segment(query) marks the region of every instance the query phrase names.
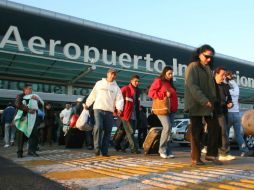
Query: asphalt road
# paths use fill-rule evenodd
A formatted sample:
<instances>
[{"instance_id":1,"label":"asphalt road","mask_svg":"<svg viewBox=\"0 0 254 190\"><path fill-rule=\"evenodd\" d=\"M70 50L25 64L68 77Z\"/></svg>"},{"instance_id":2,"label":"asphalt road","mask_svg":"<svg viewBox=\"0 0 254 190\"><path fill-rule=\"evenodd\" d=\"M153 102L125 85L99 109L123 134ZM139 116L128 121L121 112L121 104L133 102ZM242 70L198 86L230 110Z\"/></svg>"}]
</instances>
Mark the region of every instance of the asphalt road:
<instances>
[{"instance_id":1,"label":"asphalt road","mask_svg":"<svg viewBox=\"0 0 254 190\"><path fill-rule=\"evenodd\" d=\"M63 190L68 189L62 186L58 183L50 180L40 175L33 172L32 171L17 164L12 161L6 159L2 157L0 157L0 189L3 190L35 190L33 189L40 190L44 190L48 189L53 190Z\"/></svg>"}]
</instances>

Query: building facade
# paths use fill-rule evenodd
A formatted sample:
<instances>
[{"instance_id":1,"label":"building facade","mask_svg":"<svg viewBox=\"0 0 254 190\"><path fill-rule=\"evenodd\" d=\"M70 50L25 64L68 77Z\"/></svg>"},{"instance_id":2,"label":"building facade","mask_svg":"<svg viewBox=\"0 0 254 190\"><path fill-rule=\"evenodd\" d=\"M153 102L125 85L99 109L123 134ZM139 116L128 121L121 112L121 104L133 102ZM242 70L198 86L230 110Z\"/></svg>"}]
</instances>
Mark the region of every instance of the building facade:
<instances>
[{"instance_id":1,"label":"building facade","mask_svg":"<svg viewBox=\"0 0 254 190\"><path fill-rule=\"evenodd\" d=\"M126 85L129 81L131 74L137 74L140 76L140 86L142 90L142 104L149 107L151 103L146 94L148 89L153 80L161 71L165 65L171 65L174 70L175 85L179 96L180 108L183 108L183 94L184 72L190 59L192 52L195 48L190 46L118 28L89 21L58 13L7 1L0 1L0 95L0 106L5 105L7 101L14 99L17 93L19 93L25 83L29 82L33 84L33 90L41 96L46 101L60 102L75 101L77 97L88 95L95 82L106 75L106 72L109 67L113 67L118 71L117 81L120 86ZM214 67L221 65L236 72L236 77L241 89L241 103L246 106L253 104L254 84L253 74L254 64L250 62L219 54L215 56Z\"/></svg>"}]
</instances>

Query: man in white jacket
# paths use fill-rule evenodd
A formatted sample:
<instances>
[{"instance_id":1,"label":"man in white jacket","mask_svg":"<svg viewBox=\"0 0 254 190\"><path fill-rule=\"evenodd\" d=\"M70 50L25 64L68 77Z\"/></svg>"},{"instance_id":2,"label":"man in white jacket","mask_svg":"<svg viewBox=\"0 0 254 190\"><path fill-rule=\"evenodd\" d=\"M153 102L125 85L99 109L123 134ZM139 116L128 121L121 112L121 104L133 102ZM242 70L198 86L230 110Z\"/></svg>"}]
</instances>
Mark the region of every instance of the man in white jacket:
<instances>
[{"instance_id":1,"label":"man in white jacket","mask_svg":"<svg viewBox=\"0 0 254 190\"><path fill-rule=\"evenodd\" d=\"M236 138L241 154L242 157L247 156L249 151L243 138L242 130L241 119L239 111L239 103L238 101L240 92L238 84L233 79L233 75L231 71L228 71L226 74L226 79L230 87L229 91L232 98L233 106L232 108L228 109L228 117L227 132L229 135L229 131L232 126L233 126Z\"/></svg>"},{"instance_id":2,"label":"man in white jacket","mask_svg":"<svg viewBox=\"0 0 254 190\"><path fill-rule=\"evenodd\" d=\"M102 80L97 81L95 85L87 99L85 105L86 110L93 104L94 114L95 119L94 134L94 143L95 155L97 156L101 154L103 156L108 156L108 149L113 122L113 113L116 107L117 111L117 114L120 116L122 113L124 100L120 89L115 80L116 78L116 69L110 68L107 73L107 78L102 78Z\"/></svg>"}]
</instances>

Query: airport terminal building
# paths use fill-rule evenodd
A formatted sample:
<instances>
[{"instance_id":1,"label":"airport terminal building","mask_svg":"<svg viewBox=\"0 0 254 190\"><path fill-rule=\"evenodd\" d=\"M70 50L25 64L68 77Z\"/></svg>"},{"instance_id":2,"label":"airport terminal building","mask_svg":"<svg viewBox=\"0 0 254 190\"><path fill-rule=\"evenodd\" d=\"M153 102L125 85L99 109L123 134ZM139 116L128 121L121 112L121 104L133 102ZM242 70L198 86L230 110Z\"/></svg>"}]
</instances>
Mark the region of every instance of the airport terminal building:
<instances>
[{"instance_id":1,"label":"airport terminal building","mask_svg":"<svg viewBox=\"0 0 254 190\"><path fill-rule=\"evenodd\" d=\"M55 103L61 103L69 101L73 102L79 97L88 95L95 82L105 76L109 67L114 67L117 71L117 82L120 87L129 83L131 74L138 74L140 77L140 87L143 93L141 99L143 105L149 107L151 102L147 95L147 90L155 77L161 72L165 65L171 65L174 70L175 84L179 98L180 108L183 108L184 72L190 59L192 53L195 48L187 45L134 32L62 14L54 12L7 1L0 1L0 96L0 110L21 91L24 83L28 82L33 84L33 90L37 93L46 101L51 101ZM240 86L241 93L240 102L243 109L248 109L253 107L254 101L254 80L253 75L254 67L254 63L219 54L215 55L214 66L222 66L235 72L237 81Z\"/></svg>"}]
</instances>

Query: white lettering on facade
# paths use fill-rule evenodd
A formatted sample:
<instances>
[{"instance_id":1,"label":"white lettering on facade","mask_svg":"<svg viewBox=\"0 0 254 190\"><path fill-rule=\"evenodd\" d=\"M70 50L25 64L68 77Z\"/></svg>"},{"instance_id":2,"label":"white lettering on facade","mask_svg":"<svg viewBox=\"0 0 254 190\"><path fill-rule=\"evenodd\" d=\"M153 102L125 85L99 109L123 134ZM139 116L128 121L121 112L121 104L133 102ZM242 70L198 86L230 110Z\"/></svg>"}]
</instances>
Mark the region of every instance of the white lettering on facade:
<instances>
[{"instance_id":1,"label":"white lettering on facade","mask_svg":"<svg viewBox=\"0 0 254 190\"><path fill-rule=\"evenodd\" d=\"M92 59L94 63L95 62L99 61L100 54L98 49L94 47L84 46L84 62L90 62ZM93 57L91 59L90 54L91 53Z\"/></svg>"},{"instance_id":2,"label":"white lettering on facade","mask_svg":"<svg viewBox=\"0 0 254 190\"><path fill-rule=\"evenodd\" d=\"M81 54L81 50L79 46L77 44L73 43L68 43L64 46L63 51L65 56L70 59L76 59L80 58ZM74 49L74 53L72 54L70 53L70 49Z\"/></svg>"},{"instance_id":3,"label":"white lettering on facade","mask_svg":"<svg viewBox=\"0 0 254 190\"><path fill-rule=\"evenodd\" d=\"M50 39L49 48L49 55L51 56L55 56L55 49L56 45L60 45L61 43L61 41L60 40L56 40L56 41L52 39Z\"/></svg>"},{"instance_id":4,"label":"white lettering on facade","mask_svg":"<svg viewBox=\"0 0 254 190\"><path fill-rule=\"evenodd\" d=\"M115 67L116 63L116 52L114 51L111 52L111 56L108 56L107 50L105 49L103 49L102 54L102 61L107 65L114 65ZM108 58L111 57L111 59L109 62Z\"/></svg>"},{"instance_id":5,"label":"white lettering on facade","mask_svg":"<svg viewBox=\"0 0 254 190\"><path fill-rule=\"evenodd\" d=\"M19 51L25 51L20 35L17 27L15 26L10 26L3 38L0 44L0 48L5 48L3 47L7 44L6 43L10 44L15 45L18 47ZM13 33L15 40L11 40L8 38L10 38L12 33Z\"/></svg>"},{"instance_id":6,"label":"white lettering on facade","mask_svg":"<svg viewBox=\"0 0 254 190\"><path fill-rule=\"evenodd\" d=\"M108 65L112 65L116 66L117 62L122 68L132 68L138 71L144 65L146 71L149 72L160 73L167 64L162 60L159 59L154 61L150 54L146 54L144 57L137 55L133 55L133 57L127 53L121 53L117 59L117 51L112 51L109 53L107 49L103 49L101 53L96 47L90 47L84 44L84 49L82 53L79 45L74 43L68 43L61 47L61 41L59 40L49 39L49 56L55 56L56 46L59 45L59 50L63 46L63 55L67 58L72 60L81 58L83 52L84 59L82 60L86 63L96 63L101 59L102 63ZM13 45L17 47L19 51L25 51L24 45L18 29L16 26L10 26L0 42L0 48L5 48L6 45ZM28 50L35 54L43 55L47 47L45 40L41 37L37 36L32 36L28 41ZM240 76L240 72L236 70L236 76L238 85L245 87L254 88L254 78L248 78L244 76ZM176 58L172 58L174 75L180 77L184 77L184 74L187 67L186 65L178 63Z\"/></svg>"},{"instance_id":7,"label":"white lettering on facade","mask_svg":"<svg viewBox=\"0 0 254 190\"><path fill-rule=\"evenodd\" d=\"M122 67L126 68L130 68L132 66L129 64L125 64L128 63L131 63L131 56L130 55L126 53L123 53L119 55L119 63ZM125 62L127 63L123 63Z\"/></svg>"},{"instance_id":8,"label":"white lettering on facade","mask_svg":"<svg viewBox=\"0 0 254 190\"><path fill-rule=\"evenodd\" d=\"M32 53L39 54L39 55L43 55L44 51L39 49L35 49L35 47L45 48L46 47L46 43L44 39L40 37L35 36L31 38L30 38L28 42L28 46ZM36 43L37 40L40 43Z\"/></svg>"}]
</instances>

